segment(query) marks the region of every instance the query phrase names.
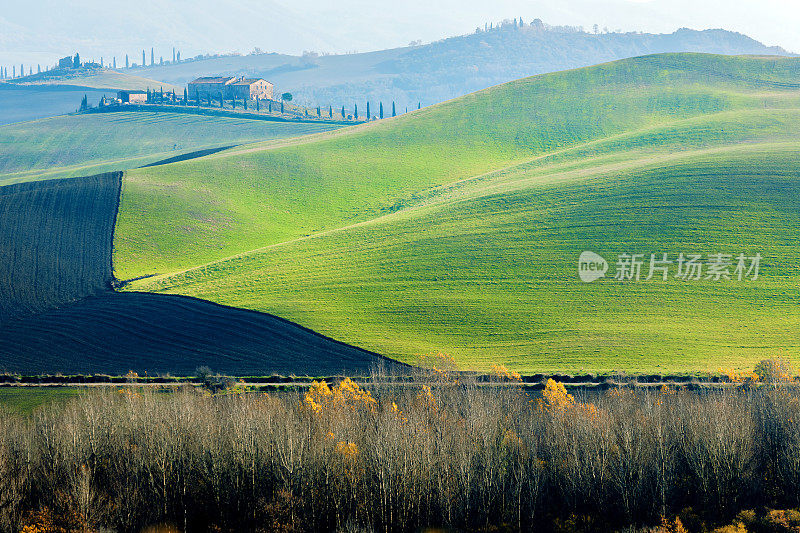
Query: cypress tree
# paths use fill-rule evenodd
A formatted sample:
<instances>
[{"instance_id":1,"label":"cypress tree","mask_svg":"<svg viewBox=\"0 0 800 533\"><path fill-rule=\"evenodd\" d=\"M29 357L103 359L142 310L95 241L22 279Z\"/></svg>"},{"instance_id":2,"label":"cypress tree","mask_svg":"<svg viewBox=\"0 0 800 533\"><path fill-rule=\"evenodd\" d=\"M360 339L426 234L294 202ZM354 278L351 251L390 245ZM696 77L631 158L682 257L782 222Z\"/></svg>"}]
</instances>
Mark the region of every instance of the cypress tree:
<instances>
[{"instance_id":1,"label":"cypress tree","mask_svg":"<svg viewBox=\"0 0 800 533\"><path fill-rule=\"evenodd\" d=\"M104 60L102 56L101 57L100 64L102 69L104 66Z\"/></svg>"},{"instance_id":2,"label":"cypress tree","mask_svg":"<svg viewBox=\"0 0 800 533\"><path fill-rule=\"evenodd\" d=\"M392 117L396 117L396 110L395 103L393 100L392 105Z\"/></svg>"},{"instance_id":3,"label":"cypress tree","mask_svg":"<svg viewBox=\"0 0 800 533\"><path fill-rule=\"evenodd\" d=\"M185 106L188 102L188 92L187 88L184 88L184 104Z\"/></svg>"},{"instance_id":4,"label":"cypress tree","mask_svg":"<svg viewBox=\"0 0 800 533\"><path fill-rule=\"evenodd\" d=\"M232 109L236 110L236 97L234 93L232 96Z\"/></svg>"},{"instance_id":5,"label":"cypress tree","mask_svg":"<svg viewBox=\"0 0 800 533\"><path fill-rule=\"evenodd\" d=\"M332 119L332 107L333 106L329 105L329 118Z\"/></svg>"},{"instance_id":6,"label":"cypress tree","mask_svg":"<svg viewBox=\"0 0 800 533\"><path fill-rule=\"evenodd\" d=\"M281 114L285 113L284 112L284 103L285 102L281 101Z\"/></svg>"},{"instance_id":7,"label":"cypress tree","mask_svg":"<svg viewBox=\"0 0 800 533\"><path fill-rule=\"evenodd\" d=\"M421 109L421 102L418 102L418 110Z\"/></svg>"},{"instance_id":8,"label":"cypress tree","mask_svg":"<svg viewBox=\"0 0 800 533\"><path fill-rule=\"evenodd\" d=\"M321 110L320 106L317 106L317 116L321 118Z\"/></svg>"},{"instance_id":9,"label":"cypress tree","mask_svg":"<svg viewBox=\"0 0 800 533\"><path fill-rule=\"evenodd\" d=\"M224 108L224 95L221 91L220 93L219 96L220 103L220 107L221 109Z\"/></svg>"},{"instance_id":10,"label":"cypress tree","mask_svg":"<svg viewBox=\"0 0 800 533\"><path fill-rule=\"evenodd\" d=\"M179 63L181 61L181 57L180 52L179 50L177 53L177 62Z\"/></svg>"},{"instance_id":11,"label":"cypress tree","mask_svg":"<svg viewBox=\"0 0 800 533\"><path fill-rule=\"evenodd\" d=\"M163 56L160 56L160 65L163 65Z\"/></svg>"},{"instance_id":12,"label":"cypress tree","mask_svg":"<svg viewBox=\"0 0 800 533\"><path fill-rule=\"evenodd\" d=\"M16 77L16 73L15 66L12 66L12 77L14 78Z\"/></svg>"},{"instance_id":13,"label":"cypress tree","mask_svg":"<svg viewBox=\"0 0 800 533\"><path fill-rule=\"evenodd\" d=\"M142 67L146 66L146 53L144 49L142 51Z\"/></svg>"},{"instance_id":14,"label":"cypress tree","mask_svg":"<svg viewBox=\"0 0 800 533\"><path fill-rule=\"evenodd\" d=\"M151 48L151 64L149 65L153 66L154 64L154 48Z\"/></svg>"},{"instance_id":15,"label":"cypress tree","mask_svg":"<svg viewBox=\"0 0 800 533\"><path fill-rule=\"evenodd\" d=\"M112 63L113 67L112 67L115 71L117 67L116 63L116 59L115 56L111 59L113 59Z\"/></svg>"},{"instance_id":16,"label":"cypress tree","mask_svg":"<svg viewBox=\"0 0 800 533\"><path fill-rule=\"evenodd\" d=\"M268 112L271 113L272 113L272 103L271 99L268 103Z\"/></svg>"},{"instance_id":17,"label":"cypress tree","mask_svg":"<svg viewBox=\"0 0 800 533\"><path fill-rule=\"evenodd\" d=\"M354 109L354 119L357 120L358 120L358 111L357 104L355 104Z\"/></svg>"},{"instance_id":18,"label":"cypress tree","mask_svg":"<svg viewBox=\"0 0 800 533\"><path fill-rule=\"evenodd\" d=\"M129 67L129 58L128 54L126 54L125 59L125 68L128 69Z\"/></svg>"},{"instance_id":19,"label":"cypress tree","mask_svg":"<svg viewBox=\"0 0 800 533\"><path fill-rule=\"evenodd\" d=\"M345 119L346 115L345 107L343 106L342 105L341 113L342 119Z\"/></svg>"},{"instance_id":20,"label":"cypress tree","mask_svg":"<svg viewBox=\"0 0 800 533\"><path fill-rule=\"evenodd\" d=\"M382 119L384 118L384 111L382 102L379 102L379 118Z\"/></svg>"},{"instance_id":21,"label":"cypress tree","mask_svg":"<svg viewBox=\"0 0 800 533\"><path fill-rule=\"evenodd\" d=\"M243 104L244 102L244 110L248 110L248 100L249 99L245 98Z\"/></svg>"},{"instance_id":22,"label":"cypress tree","mask_svg":"<svg viewBox=\"0 0 800 533\"><path fill-rule=\"evenodd\" d=\"M257 96L255 100L257 108L257 112L260 112L260 101L258 97Z\"/></svg>"},{"instance_id":23,"label":"cypress tree","mask_svg":"<svg viewBox=\"0 0 800 533\"><path fill-rule=\"evenodd\" d=\"M24 75L24 66L25 65L21 64L21 69L20 73L21 72L20 76L23 77L24 77L25 73Z\"/></svg>"},{"instance_id":24,"label":"cypress tree","mask_svg":"<svg viewBox=\"0 0 800 533\"><path fill-rule=\"evenodd\" d=\"M371 120L370 105L369 101L367 102L366 111L366 118L368 121Z\"/></svg>"},{"instance_id":25,"label":"cypress tree","mask_svg":"<svg viewBox=\"0 0 800 533\"><path fill-rule=\"evenodd\" d=\"M37 73L41 73L41 68L40 64L37 64Z\"/></svg>"},{"instance_id":26,"label":"cypress tree","mask_svg":"<svg viewBox=\"0 0 800 533\"><path fill-rule=\"evenodd\" d=\"M172 62L175 63L176 61L176 52L175 47L173 47L172 52L173 57Z\"/></svg>"}]
</instances>

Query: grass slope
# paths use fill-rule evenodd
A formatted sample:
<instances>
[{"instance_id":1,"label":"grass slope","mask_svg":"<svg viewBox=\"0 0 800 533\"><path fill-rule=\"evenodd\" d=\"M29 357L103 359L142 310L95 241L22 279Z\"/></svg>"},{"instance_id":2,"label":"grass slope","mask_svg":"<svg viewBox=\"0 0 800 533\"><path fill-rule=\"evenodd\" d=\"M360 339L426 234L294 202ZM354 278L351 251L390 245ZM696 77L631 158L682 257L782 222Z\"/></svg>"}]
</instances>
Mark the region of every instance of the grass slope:
<instances>
[{"instance_id":1,"label":"grass slope","mask_svg":"<svg viewBox=\"0 0 800 533\"><path fill-rule=\"evenodd\" d=\"M170 157L201 149L304 135L334 129L332 125L267 122L245 119L151 112L120 112L113 113L63 116L9 125L0 127L0 184L46 178L88 175L104 171L129 169Z\"/></svg>"},{"instance_id":2,"label":"grass slope","mask_svg":"<svg viewBox=\"0 0 800 533\"><path fill-rule=\"evenodd\" d=\"M768 58L737 58L678 54L647 57L521 80L377 124L343 130L324 139L237 150L189 162L128 173L117 231L115 270L125 278L154 273L165 275L133 284L135 288L189 294L228 304L272 312L352 343L407 360L437 349L453 353L464 366L479 368L500 361L524 371L552 369L714 370L720 365L747 366L755 359L775 354L798 355L798 239L800 90L800 60ZM657 282L580 284L576 274L577 255L586 248L595 250L613 261L618 253L762 253L765 273L757 282Z\"/></svg>"}]
</instances>

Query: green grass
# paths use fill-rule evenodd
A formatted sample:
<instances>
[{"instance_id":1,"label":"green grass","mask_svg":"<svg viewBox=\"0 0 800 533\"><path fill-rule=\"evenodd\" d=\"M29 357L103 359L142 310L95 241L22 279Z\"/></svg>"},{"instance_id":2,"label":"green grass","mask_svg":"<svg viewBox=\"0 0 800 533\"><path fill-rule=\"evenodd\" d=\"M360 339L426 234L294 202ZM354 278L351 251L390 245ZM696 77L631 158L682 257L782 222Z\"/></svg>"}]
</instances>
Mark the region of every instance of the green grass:
<instances>
[{"instance_id":1,"label":"green grass","mask_svg":"<svg viewBox=\"0 0 800 533\"><path fill-rule=\"evenodd\" d=\"M117 230L115 268L120 277L161 274L133 284L134 289L180 293L277 314L335 338L411 362L423 354L441 350L453 354L464 368L486 368L497 361L524 372L571 370L691 371L750 366L759 359L776 355L800 357L800 290L800 61L791 59L741 58L680 54L647 57L512 82L405 116L279 147L254 146L184 163L127 173ZM619 253L762 253L763 276L756 282L579 282L576 257L588 248L614 262Z\"/></svg>"},{"instance_id":2,"label":"green grass","mask_svg":"<svg viewBox=\"0 0 800 533\"><path fill-rule=\"evenodd\" d=\"M21 181L86 175L115 170L124 170L196 150L250 142L284 138L331 130L337 126L309 124L269 122L245 119L150 112L121 112L113 113L63 116L9 125L0 127L0 185Z\"/></svg>"},{"instance_id":3,"label":"green grass","mask_svg":"<svg viewBox=\"0 0 800 533\"><path fill-rule=\"evenodd\" d=\"M33 413L38 408L49 405L60 404L78 396L84 389L73 387L0 387L0 412L28 415Z\"/></svg>"}]
</instances>

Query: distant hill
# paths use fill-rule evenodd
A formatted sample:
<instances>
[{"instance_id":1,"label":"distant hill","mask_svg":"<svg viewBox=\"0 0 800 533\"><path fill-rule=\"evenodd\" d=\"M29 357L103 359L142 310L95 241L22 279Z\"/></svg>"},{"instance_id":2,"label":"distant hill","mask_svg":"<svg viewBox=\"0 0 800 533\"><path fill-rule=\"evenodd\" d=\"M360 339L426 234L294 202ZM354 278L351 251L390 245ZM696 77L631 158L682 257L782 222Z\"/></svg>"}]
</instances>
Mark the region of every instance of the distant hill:
<instances>
[{"instance_id":1,"label":"distant hill","mask_svg":"<svg viewBox=\"0 0 800 533\"><path fill-rule=\"evenodd\" d=\"M114 96L119 89L149 89L182 92L183 88L159 81L108 69L79 69L74 70L46 71L28 76L0 82L0 125L35 120L73 112L79 107L81 99L85 95L89 104L94 106L104 96Z\"/></svg>"},{"instance_id":2,"label":"distant hill","mask_svg":"<svg viewBox=\"0 0 800 533\"><path fill-rule=\"evenodd\" d=\"M65 86L87 88L92 89L127 90L160 90L182 92L183 88L168 83L117 71L110 69L94 68L82 68L74 70L70 69L47 71L11 80L7 82L14 85L33 86Z\"/></svg>"},{"instance_id":3,"label":"distant hill","mask_svg":"<svg viewBox=\"0 0 800 533\"><path fill-rule=\"evenodd\" d=\"M302 57L277 54L219 56L174 64L132 69L126 72L182 86L198 75L243 75L264 77L275 83L279 90L292 92L301 104L341 105L366 99L387 102L395 101L402 108L415 108L418 102L429 105L502 83L532 75L587 66L614 60L656 53L677 52L700 52L731 55L791 55L779 47L768 47L745 35L723 30L698 31L682 29L670 34L620 33L588 33L569 27L552 27L537 21L520 27L512 24L428 44L360 54L319 56L308 54Z\"/></svg>"}]
</instances>

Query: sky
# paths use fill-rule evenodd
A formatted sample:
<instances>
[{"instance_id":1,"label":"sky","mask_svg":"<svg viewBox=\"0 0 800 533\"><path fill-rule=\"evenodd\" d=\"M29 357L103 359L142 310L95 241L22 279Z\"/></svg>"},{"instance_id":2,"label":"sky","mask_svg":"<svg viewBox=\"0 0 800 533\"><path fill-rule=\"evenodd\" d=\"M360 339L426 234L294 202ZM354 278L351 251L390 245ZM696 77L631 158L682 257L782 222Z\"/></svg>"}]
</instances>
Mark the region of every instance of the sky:
<instances>
[{"instance_id":1,"label":"sky","mask_svg":"<svg viewBox=\"0 0 800 533\"><path fill-rule=\"evenodd\" d=\"M768 45L778 45L790 51L800 52L800 0L400 0L238 0L229 3L216 0L139 0L132 2L117 0L34 0L24 3L13 0L0 0L0 65L52 63L58 58L78 51L85 59L115 58L122 63L127 53L132 61L141 62L141 49L156 48L156 58L171 59L173 46L180 50L185 58L201 53L264 51L297 54L305 50L335 53L375 50L403 46L416 39L426 42L471 32L482 24L520 16L526 23L537 17L552 25L584 26L587 30L597 23L601 29L669 33L681 27L697 29L721 28L744 33Z\"/></svg>"}]
</instances>

